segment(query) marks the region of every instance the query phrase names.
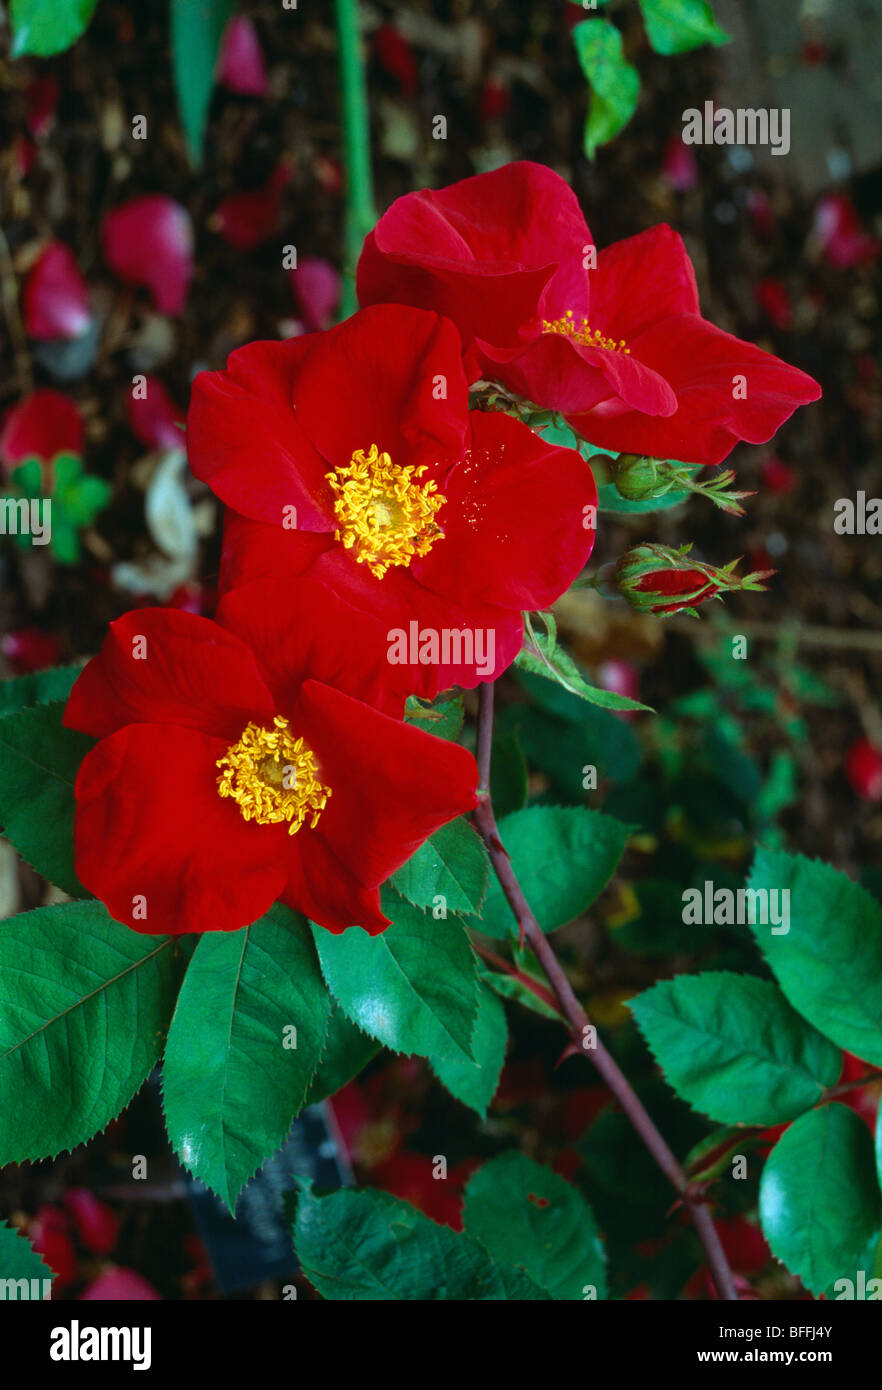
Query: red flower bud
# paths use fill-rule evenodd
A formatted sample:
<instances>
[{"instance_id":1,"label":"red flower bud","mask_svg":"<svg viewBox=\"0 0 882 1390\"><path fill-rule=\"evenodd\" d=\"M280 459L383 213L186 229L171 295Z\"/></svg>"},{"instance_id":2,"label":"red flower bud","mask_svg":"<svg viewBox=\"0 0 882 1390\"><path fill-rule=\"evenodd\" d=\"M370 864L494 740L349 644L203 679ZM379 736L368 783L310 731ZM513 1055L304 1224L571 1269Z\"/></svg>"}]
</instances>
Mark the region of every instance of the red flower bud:
<instances>
[{"instance_id":1,"label":"red flower bud","mask_svg":"<svg viewBox=\"0 0 882 1390\"><path fill-rule=\"evenodd\" d=\"M772 571L757 572L742 578L734 575L735 561L721 568L685 559L692 547L688 545L675 550L663 546L646 543L632 548L622 556L614 568L613 587L636 611L664 616L684 611L696 616L695 606L725 592L739 589L764 590L762 582Z\"/></svg>"}]
</instances>

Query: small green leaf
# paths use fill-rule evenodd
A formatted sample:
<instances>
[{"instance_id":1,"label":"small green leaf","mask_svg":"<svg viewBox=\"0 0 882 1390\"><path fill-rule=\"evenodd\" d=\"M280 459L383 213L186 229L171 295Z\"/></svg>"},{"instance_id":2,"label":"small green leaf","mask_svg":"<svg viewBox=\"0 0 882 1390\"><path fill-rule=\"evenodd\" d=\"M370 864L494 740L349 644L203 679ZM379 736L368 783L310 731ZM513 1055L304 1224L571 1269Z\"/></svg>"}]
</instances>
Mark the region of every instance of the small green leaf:
<instances>
[{"instance_id":1,"label":"small green leaf","mask_svg":"<svg viewBox=\"0 0 882 1390\"><path fill-rule=\"evenodd\" d=\"M585 679L573 660L564 649L556 645L553 634L538 634L528 628L524 645L515 660L515 665L522 669L542 676L561 685L565 690L600 708L616 711L652 711L649 707L620 694L591 686Z\"/></svg>"},{"instance_id":2,"label":"small green leaf","mask_svg":"<svg viewBox=\"0 0 882 1390\"><path fill-rule=\"evenodd\" d=\"M14 59L29 54L44 57L59 53L70 47L84 31L93 15L98 0L11 0L10 13L13 33L11 55Z\"/></svg>"},{"instance_id":3,"label":"small green leaf","mask_svg":"<svg viewBox=\"0 0 882 1390\"><path fill-rule=\"evenodd\" d=\"M6 1298L9 1298L8 1281L26 1281L27 1286L23 1293L23 1298L30 1299L32 1280L40 1282L40 1292L37 1296L42 1298L42 1281L53 1277L51 1269L33 1248L25 1236L4 1221L0 1221L0 1280L7 1281L7 1289ZM21 1285L17 1293L22 1296Z\"/></svg>"},{"instance_id":4,"label":"small green leaf","mask_svg":"<svg viewBox=\"0 0 882 1390\"><path fill-rule=\"evenodd\" d=\"M78 664L61 667L54 667L21 676L0 681L0 717L31 706L66 700L83 667Z\"/></svg>"},{"instance_id":5,"label":"small green leaf","mask_svg":"<svg viewBox=\"0 0 882 1390\"><path fill-rule=\"evenodd\" d=\"M74 785L78 767L95 740L61 726L64 704L60 701L25 709L0 719L0 824L5 837L34 869L73 897L85 896L74 869L73 829L75 806Z\"/></svg>"},{"instance_id":6,"label":"small green leaf","mask_svg":"<svg viewBox=\"0 0 882 1390\"><path fill-rule=\"evenodd\" d=\"M670 1085L684 1100L719 1123L773 1125L792 1119L820 1101L826 1088L835 1084L843 1062L840 1050L803 1021L772 982L722 971L662 981L628 1003L652 1052Z\"/></svg>"},{"instance_id":7,"label":"small green leaf","mask_svg":"<svg viewBox=\"0 0 882 1390\"><path fill-rule=\"evenodd\" d=\"M475 1060L471 1060L460 1048L451 1043L442 1051L434 1053L428 1059L432 1068L444 1086L459 1100L484 1118L498 1086L504 1060L508 1035L504 1009L498 997L485 985L479 985L477 1018L472 1043Z\"/></svg>"},{"instance_id":8,"label":"small green leaf","mask_svg":"<svg viewBox=\"0 0 882 1390\"><path fill-rule=\"evenodd\" d=\"M201 937L186 973L172 1020L163 1067L163 1095L169 1136L184 1165L232 1210L243 1186L282 1143L305 1099L324 1047L331 1005L305 920L278 903L259 921L239 931L207 933Z\"/></svg>"},{"instance_id":9,"label":"small green leaf","mask_svg":"<svg viewBox=\"0 0 882 1390\"><path fill-rule=\"evenodd\" d=\"M664 55L684 53L708 43L718 45L728 42L731 38L717 25L711 5L707 0L639 0L650 45L657 52Z\"/></svg>"},{"instance_id":10,"label":"small green leaf","mask_svg":"<svg viewBox=\"0 0 882 1390\"><path fill-rule=\"evenodd\" d=\"M585 129L584 142L586 154L593 160L597 147L611 140L630 120L636 108L640 90L640 78L637 69L624 59L622 34L610 21L598 18L579 23L573 30L573 38L581 67L592 89L591 104Z\"/></svg>"},{"instance_id":11,"label":"small green leaf","mask_svg":"<svg viewBox=\"0 0 882 1390\"><path fill-rule=\"evenodd\" d=\"M555 1299L584 1301L588 1287L594 1288L594 1298L606 1299L605 1256L592 1211L580 1192L556 1173L519 1152L509 1152L484 1164L469 1180L465 1194L464 1223L467 1233L477 1238L496 1262L521 1269L532 1281Z\"/></svg>"},{"instance_id":12,"label":"small green leaf","mask_svg":"<svg viewBox=\"0 0 882 1390\"><path fill-rule=\"evenodd\" d=\"M318 1067L304 1102L305 1106L316 1104L332 1096L361 1072L380 1050L379 1044L349 1021L336 1003L332 1001L327 1035Z\"/></svg>"},{"instance_id":13,"label":"small green leaf","mask_svg":"<svg viewBox=\"0 0 882 1390\"><path fill-rule=\"evenodd\" d=\"M141 935L112 920L100 903L90 901L43 908L12 917L0 926L0 1165L50 1157L87 1141L110 1122L128 1104L158 1060L172 1010L180 972L174 938Z\"/></svg>"},{"instance_id":14,"label":"small green leaf","mask_svg":"<svg viewBox=\"0 0 882 1390\"><path fill-rule=\"evenodd\" d=\"M560 1013L534 994L520 978L501 971L489 969L479 964L479 977L502 998L516 1002L544 1017L552 1019L559 1024L561 1017Z\"/></svg>"},{"instance_id":15,"label":"small green leaf","mask_svg":"<svg viewBox=\"0 0 882 1390\"><path fill-rule=\"evenodd\" d=\"M598 488L598 511L630 515L643 515L654 512L667 510L680 505L689 500L693 494L686 490L681 491L673 490L659 497L640 500L630 500L623 497L618 491L614 484L601 484Z\"/></svg>"},{"instance_id":16,"label":"small green leaf","mask_svg":"<svg viewBox=\"0 0 882 1390\"><path fill-rule=\"evenodd\" d=\"M174 77L181 119L192 164L197 168L201 168L205 130L215 79L215 72L222 36L234 9L233 0L171 0L171 40Z\"/></svg>"},{"instance_id":17,"label":"small green leaf","mask_svg":"<svg viewBox=\"0 0 882 1390\"><path fill-rule=\"evenodd\" d=\"M761 1178L759 1207L762 1227L773 1253L815 1294L823 1292L837 1277L855 1277L864 1250L879 1228L882 1207L874 1167L872 1140L864 1122L854 1111L836 1102L806 1113L786 1130L769 1156Z\"/></svg>"},{"instance_id":18,"label":"small green leaf","mask_svg":"<svg viewBox=\"0 0 882 1390\"><path fill-rule=\"evenodd\" d=\"M408 862L392 876L391 882L396 890L412 904L424 909L434 907L439 896L444 897L444 910L456 913L478 913L486 891L488 875L488 860L482 842L470 824L463 817L441 826L422 844Z\"/></svg>"},{"instance_id":19,"label":"small green leaf","mask_svg":"<svg viewBox=\"0 0 882 1390\"><path fill-rule=\"evenodd\" d=\"M321 1198L308 1189L298 1196L294 1235L296 1253L304 1274L325 1299L346 1301L494 1301L547 1299L547 1295L520 1273L497 1265L473 1237L436 1224L406 1202L379 1191L342 1189Z\"/></svg>"},{"instance_id":20,"label":"small green leaf","mask_svg":"<svg viewBox=\"0 0 882 1390\"><path fill-rule=\"evenodd\" d=\"M614 818L586 808L541 805L526 808L500 820L499 833L527 899L541 927L548 932L566 924L589 907L609 881L623 853L630 828ZM514 917L497 879L491 876L481 918L469 924L482 933L504 939L518 933Z\"/></svg>"},{"instance_id":21,"label":"small green leaf","mask_svg":"<svg viewBox=\"0 0 882 1390\"><path fill-rule=\"evenodd\" d=\"M351 1021L394 1051L423 1056L444 1055L452 1043L474 1060L471 1040L477 1016L477 963L465 930L458 919L436 920L390 892L384 895L384 909L393 922L384 932L372 937L360 927L353 927L338 936L314 925L313 932L324 977L333 995Z\"/></svg>"},{"instance_id":22,"label":"small green leaf","mask_svg":"<svg viewBox=\"0 0 882 1390\"><path fill-rule=\"evenodd\" d=\"M767 891L777 890L779 907L789 901L789 931L776 933L772 925L752 924L750 928L790 1003L812 1024L846 1050L876 1065L882 1065L882 908L866 890L829 865L800 856L760 849L756 855L747 887Z\"/></svg>"},{"instance_id":23,"label":"small green leaf","mask_svg":"<svg viewBox=\"0 0 882 1390\"><path fill-rule=\"evenodd\" d=\"M414 696L409 697L406 703L406 721L438 737L455 740L459 734L464 721L464 708L462 695L442 695L433 702L428 702Z\"/></svg>"}]
</instances>

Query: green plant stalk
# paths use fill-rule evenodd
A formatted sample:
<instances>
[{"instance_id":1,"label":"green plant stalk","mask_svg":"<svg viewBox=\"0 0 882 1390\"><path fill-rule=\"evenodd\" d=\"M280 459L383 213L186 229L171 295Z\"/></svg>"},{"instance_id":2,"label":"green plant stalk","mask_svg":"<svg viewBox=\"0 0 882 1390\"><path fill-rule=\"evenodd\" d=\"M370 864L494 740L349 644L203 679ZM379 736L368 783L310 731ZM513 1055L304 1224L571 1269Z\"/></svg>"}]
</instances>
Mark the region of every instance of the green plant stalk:
<instances>
[{"instance_id":1,"label":"green plant stalk","mask_svg":"<svg viewBox=\"0 0 882 1390\"><path fill-rule=\"evenodd\" d=\"M373 195L370 149L370 130L358 0L335 0L336 27L338 40L343 137L343 158L345 174L345 258L341 318L345 318L357 310L355 272L363 241L377 221Z\"/></svg>"}]
</instances>

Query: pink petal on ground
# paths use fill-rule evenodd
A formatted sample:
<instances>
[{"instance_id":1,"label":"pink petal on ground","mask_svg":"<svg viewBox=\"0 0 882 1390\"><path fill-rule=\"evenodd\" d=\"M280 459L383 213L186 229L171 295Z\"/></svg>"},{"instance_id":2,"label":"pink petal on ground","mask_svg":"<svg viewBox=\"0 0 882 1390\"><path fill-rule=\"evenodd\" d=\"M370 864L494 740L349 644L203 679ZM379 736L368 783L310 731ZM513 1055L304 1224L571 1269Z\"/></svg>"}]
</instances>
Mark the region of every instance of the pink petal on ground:
<instances>
[{"instance_id":1,"label":"pink petal on ground","mask_svg":"<svg viewBox=\"0 0 882 1390\"><path fill-rule=\"evenodd\" d=\"M111 270L124 282L149 288L159 313L175 315L183 311L193 273L193 255L194 243L192 222L185 208L166 195L146 195L134 198L109 212L101 224L101 240L104 257Z\"/></svg>"},{"instance_id":2,"label":"pink petal on ground","mask_svg":"<svg viewBox=\"0 0 882 1390\"><path fill-rule=\"evenodd\" d=\"M80 1296L81 1301L99 1300L128 1301L161 1301L161 1295L144 1279L134 1271L116 1266L104 1272L91 1282Z\"/></svg>"},{"instance_id":3,"label":"pink petal on ground","mask_svg":"<svg viewBox=\"0 0 882 1390\"><path fill-rule=\"evenodd\" d=\"M87 330L91 318L87 283L78 268L73 252L61 241L53 241L47 246L29 272L24 285L22 300L24 327L29 337L42 341L78 338Z\"/></svg>"},{"instance_id":4,"label":"pink petal on ground","mask_svg":"<svg viewBox=\"0 0 882 1390\"><path fill-rule=\"evenodd\" d=\"M254 23L244 15L237 15L231 19L225 31L218 61L217 80L230 90L238 94L265 97L269 89L265 61Z\"/></svg>"},{"instance_id":5,"label":"pink petal on ground","mask_svg":"<svg viewBox=\"0 0 882 1390\"><path fill-rule=\"evenodd\" d=\"M341 297L341 280L338 270L329 262L319 257L303 257L297 269L289 273L292 289L307 328L311 332L320 331L330 326L333 321Z\"/></svg>"},{"instance_id":6,"label":"pink petal on ground","mask_svg":"<svg viewBox=\"0 0 882 1390\"><path fill-rule=\"evenodd\" d=\"M119 1219L115 1211L86 1188L69 1188L64 1195L64 1204L72 1219L79 1240L88 1250L97 1255L107 1255L115 1247L119 1232Z\"/></svg>"},{"instance_id":7,"label":"pink petal on ground","mask_svg":"<svg viewBox=\"0 0 882 1390\"><path fill-rule=\"evenodd\" d=\"M154 376L146 376L144 383L139 383L138 395L134 395L135 387L126 396L126 412L129 426L140 441L150 449L163 449L182 448L184 444L184 431L178 424L186 419L186 411L174 401L161 379Z\"/></svg>"}]
</instances>

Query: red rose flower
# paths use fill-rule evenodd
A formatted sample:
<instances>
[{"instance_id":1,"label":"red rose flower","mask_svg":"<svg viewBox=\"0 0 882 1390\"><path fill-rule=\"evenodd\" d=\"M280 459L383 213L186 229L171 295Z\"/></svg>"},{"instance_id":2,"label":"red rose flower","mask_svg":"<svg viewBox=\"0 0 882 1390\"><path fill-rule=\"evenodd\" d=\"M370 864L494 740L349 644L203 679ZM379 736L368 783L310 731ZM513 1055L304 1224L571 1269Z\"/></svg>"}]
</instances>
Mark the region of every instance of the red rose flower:
<instances>
[{"instance_id":1,"label":"red rose flower","mask_svg":"<svg viewBox=\"0 0 882 1390\"><path fill-rule=\"evenodd\" d=\"M245 585L221 603L218 623L173 609L131 611L113 623L99 655L90 662L72 689L64 724L100 739L81 764L76 783L75 853L78 876L118 920L142 932L169 934L237 929L256 920L279 898L335 933L357 923L375 934L389 924L380 908L378 888L440 824L475 807L476 765L469 751L400 722L404 696L394 688L383 658L382 631L327 588L307 582Z\"/></svg>"},{"instance_id":2,"label":"red rose flower","mask_svg":"<svg viewBox=\"0 0 882 1390\"><path fill-rule=\"evenodd\" d=\"M597 252L573 191L552 170L522 161L436 191L426 190L397 199L367 238L358 268L359 303L400 302L436 310L454 320L480 373L545 408L562 411L583 436L603 448L693 463L718 464L740 440L764 444L799 405L819 398L821 388L805 373L713 326L701 317L694 272L680 237L664 224Z\"/></svg>"},{"instance_id":3,"label":"red rose flower","mask_svg":"<svg viewBox=\"0 0 882 1390\"><path fill-rule=\"evenodd\" d=\"M366 310L325 333L279 342L255 343L233 353L225 372L201 373L194 384L186 434L191 467L236 514L227 514L221 589L255 577L305 574L320 580L384 624L391 660L408 665L412 690L428 697L455 683L470 687L499 674L515 658L523 638L522 610L544 608L568 588L591 554L596 491L590 468L576 451L552 446L506 414L468 411L468 388L455 327L435 314L391 304Z\"/></svg>"}]
</instances>

